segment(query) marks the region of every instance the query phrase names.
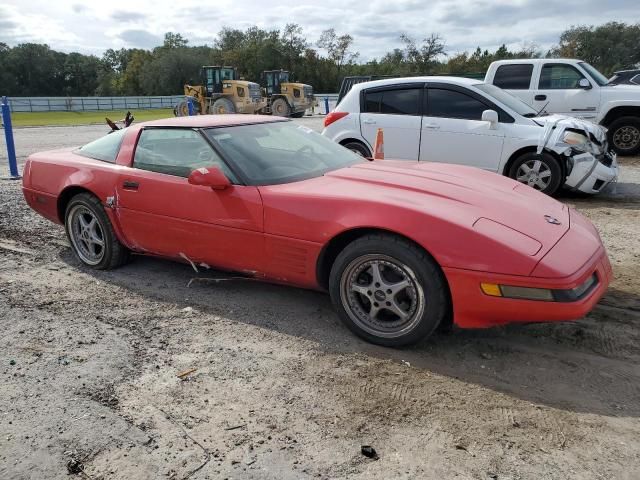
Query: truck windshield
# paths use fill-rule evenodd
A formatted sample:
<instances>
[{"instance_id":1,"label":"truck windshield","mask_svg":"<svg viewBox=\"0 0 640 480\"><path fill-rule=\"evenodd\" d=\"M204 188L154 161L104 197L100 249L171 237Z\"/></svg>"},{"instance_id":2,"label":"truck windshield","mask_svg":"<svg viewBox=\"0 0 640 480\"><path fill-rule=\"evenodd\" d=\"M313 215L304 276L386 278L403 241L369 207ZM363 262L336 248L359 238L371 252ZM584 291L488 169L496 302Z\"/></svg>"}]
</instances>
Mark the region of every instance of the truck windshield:
<instances>
[{"instance_id":1,"label":"truck windshield","mask_svg":"<svg viewBox=\"0 0 640 480\"><path fill-rule=\"evenodd\" d=\"M592 78L600 86L605 86L608 82L607 78L594 67L589 64L585 62L579 62L579 64Z\"/></svg>"},{"instance_id":2,"label":"truck windshield","mask_svg":"<svg viewBox=\"0 0 640 480\"><path fill-rule=\"evenodd\" d=\"M529 118L537 116L537 111L516 97L504 90L491 84L475 84L474 87L480 90L488 96L493 98L498 102L504 105L518 114Z\"/></svg>"}]
</instances>

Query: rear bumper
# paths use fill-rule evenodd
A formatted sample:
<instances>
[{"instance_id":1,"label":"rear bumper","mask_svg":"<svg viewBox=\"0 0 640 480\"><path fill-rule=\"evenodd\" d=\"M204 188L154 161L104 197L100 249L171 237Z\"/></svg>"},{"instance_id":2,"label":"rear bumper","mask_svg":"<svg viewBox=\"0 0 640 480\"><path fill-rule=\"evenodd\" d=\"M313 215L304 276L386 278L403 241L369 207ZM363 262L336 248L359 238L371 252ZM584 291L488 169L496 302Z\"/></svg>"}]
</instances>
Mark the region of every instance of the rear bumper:
<instances>
[{"instance_id":1,"label":"rear bumper","mask_svg":"<svg viewBox=\"0 0 640 480\"><path fill-rule=\"evenodd\" d=\"M481 328L510 323L520 323L562 321L579 319L591 311L606 291L613 276L611 266L604 247L600 247L596 253L577 271L571 275L561 278L547 278L516 276L486 273L452 268L443 269L449 284L452 298L455 324L463 328ZM483 293L480 287L480 282L488 282L497 284L550 289L568 290L578 287L588 280L595 273L599 283L586 296L574 302L534 301L490 296Z\"/></svg>"}]
</instances>

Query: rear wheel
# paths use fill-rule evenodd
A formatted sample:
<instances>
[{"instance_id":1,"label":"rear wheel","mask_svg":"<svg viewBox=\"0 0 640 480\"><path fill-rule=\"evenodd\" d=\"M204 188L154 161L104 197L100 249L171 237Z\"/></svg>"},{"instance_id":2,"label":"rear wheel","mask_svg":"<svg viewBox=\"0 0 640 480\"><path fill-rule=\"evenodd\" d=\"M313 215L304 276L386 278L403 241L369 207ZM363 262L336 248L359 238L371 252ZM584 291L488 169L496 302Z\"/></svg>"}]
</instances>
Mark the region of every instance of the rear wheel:
<instances>
[{"instance_id":1,"label":"rear wheel","mask_svg":"<svg viewBox=\"0 0 640 480\"><path fill-rule=\"evenodd\" d=\"M372 154L366 146L360 142L354 141L350 141L343 144L343 146L366 158L371 158Z\"/></svg>"},{"instance_id":2,"label":"rear wheel","mask_svg":"<svg viewBox=\"0 0 640 480\"><path fill-rule=\"evenodd\" d=\"M188 116L188 109L187 102L185 101L180 101L174 108L174 116L180 117L183 116Z\"/></svg>"},{"instance_id":3,"label":"rear wheel","mask_svg":"<svg viewBox=\"0 0 640 480\"><path fill-rule=\"evenodd\" d=\"M351 331L369 341L380 345L396 347L414 343L431 334L444 319L449 309L444 276L434 260L424 251L406 240L389 235L375 234L360 238L348 245L337 257L331 270L329 284L331 298L342 320Z\"/></svg>"},{"instance_id":4,"label":"rear wheel","mask_svg":"<svg viewBox=\"0 0 640 480\"><path fill-rule=\"evenodd\" d=\"M636 117L622 117L613 121L608 128L608 135L609 143L616 153L622 155L634 155L640 152L640 119Z\"/></svg>"},{"instance_id":5,"label":"rear wheel","mask_svg":"<svg viewBox=\"0 0 640 480\"><path fill-rule=\"evenodd\" d=\"M72 198L67 207L65 215L65 228L74 252L83 263L95 269L104 270L116 268L125 263L129 257L129 252L118 240L107 215L98 199L91 194L83 193Z\"/></svg>"},{"instance_id":6,"label":"rear wheel","mask_svg":"<svg viewBox=\"0 0 640 480\"><path fill-rule=\"evenodd\" d=\"M276 98L272 103L271 108L272 114L283 117L290 117L291 113L290 107L284 98Z\"/></svg>"},{"instance_id":7,"label":"rear wheel","mask_svg":"<svg viewBox=\"0 0 640 480\"><path fill-rule=\"evenodd\" d=\"M227 114L236 113L235 107L233 103L230 99L222 97L224 98L219 98L214 101L211 108L212 109L211 114Z\"/></svg>"},{"instance_id":8,"label":"rear wheel","mask_svg":"<svg viewBox=\"0 0 640 480\"><path fill-rule=\"evenodd\" d=\"M552 195L563 185L562 170L557 160L551 155L547 153L538 154L534 152L529 152L520 156L514 161L509 170L508 175L511 178L527 185L546 194Z\"/></svg>"}]
</instances>

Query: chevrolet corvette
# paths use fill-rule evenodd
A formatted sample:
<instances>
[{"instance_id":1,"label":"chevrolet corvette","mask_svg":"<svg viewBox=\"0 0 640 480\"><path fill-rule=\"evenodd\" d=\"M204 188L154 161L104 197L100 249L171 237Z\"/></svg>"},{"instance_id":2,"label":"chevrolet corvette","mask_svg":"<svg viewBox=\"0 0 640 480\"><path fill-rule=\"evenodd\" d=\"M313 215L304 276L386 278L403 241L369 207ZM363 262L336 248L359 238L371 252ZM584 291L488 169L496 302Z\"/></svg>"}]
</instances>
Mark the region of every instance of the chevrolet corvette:
<instances>
[{"instance_id":1,"label":"chevrolet corvette","mask_svg":"<svg viewBox=\"0 0 640 480\"><path fill-rule=\"evenodd\" d=\"M329 292L338 314L349 329L366 340L386 346L401 346L417 342L441 327L452 325L473 328L516 322L560 321L580 318L590 311L605 292L613 273L597 230L581 214L532 188L505 177L471 167L439 163L366 159L301 125L278 117L218 115L175 118L131 125L81 147L38 153L27 158L23 179L24 198L37 213L64 226L73 250L82 263L96 269L113 269L126 263L132 252L206 265L256 279Z\"/></svg>"}]
</instances>

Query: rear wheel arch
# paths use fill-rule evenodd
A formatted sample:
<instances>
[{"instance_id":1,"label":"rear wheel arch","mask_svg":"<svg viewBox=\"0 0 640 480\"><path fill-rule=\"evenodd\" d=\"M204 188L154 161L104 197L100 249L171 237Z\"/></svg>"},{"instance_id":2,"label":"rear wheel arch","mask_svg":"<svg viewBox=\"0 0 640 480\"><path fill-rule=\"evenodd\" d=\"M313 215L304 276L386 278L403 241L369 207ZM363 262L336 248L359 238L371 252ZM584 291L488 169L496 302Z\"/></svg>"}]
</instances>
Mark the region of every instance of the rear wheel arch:
<instances>
[{"instance_id":1,"label":"rear wheel arch","mask_svg":"<svg viewBox=\"0 0 640 480\"><path fill-rule=\"evenodd\" d=\"M372 153L371 150L368 145L364 142L360 140L352 138L347 138L340 141L339 144L348 148L347 144L356 144L361 146L364 150L361 150L361 153L365 153L368 152L368 154L362 156L368 157L372 157Z\"/></svg>"},{"instance_id":2,"label":"rear wheel arch","mask_svg":"<svg viewBox=\"0 0 640 480\"><path fill-rule=\"evenodd\" d=\"M78 186L69 186L64 189L58 197L57 204L57 208L58 218L63 225L65 221L67 207L72 198L79 194L86 193L98 198L96 194L90 190L84 187Z\"/></svg>"}]
</instances>

